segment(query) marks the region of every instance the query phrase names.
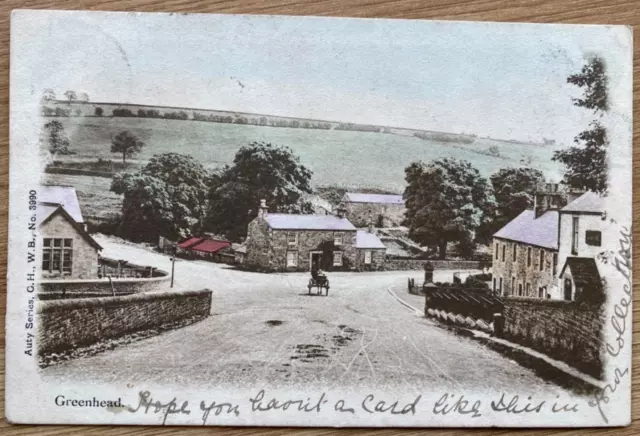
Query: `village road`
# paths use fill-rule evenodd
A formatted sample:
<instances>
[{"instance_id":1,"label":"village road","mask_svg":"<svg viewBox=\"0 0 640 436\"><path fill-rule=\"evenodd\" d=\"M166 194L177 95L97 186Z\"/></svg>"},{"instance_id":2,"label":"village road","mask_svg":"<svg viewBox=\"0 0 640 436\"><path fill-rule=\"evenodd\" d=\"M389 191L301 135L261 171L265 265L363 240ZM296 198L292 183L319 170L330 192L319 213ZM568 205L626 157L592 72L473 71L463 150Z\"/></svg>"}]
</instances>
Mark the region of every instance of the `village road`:
<instances>
[{"instance_id":1,"label":"village road","mask_svg":"<svg viewBox=\"0 0 640 436\"><path fill-rule=\"evenodd\" d=\"M43 369L43 375L58 381L128 383L142 382L183 385L245 387L264 386L300 388L316 387L330 389L368 386L395 388L418 393L428 389L442 389L502 390L528 394L563 392L560 388L541 379L530 370L470 339L456 335L435 325L429 320L398 302L389 290L417 306L422 304L422 298L407 295L406 282L408 277L420 278L420 272L330 273L331 289L328 296L309 296L306 287L309 274L261 274L238 271L226 266L200 261L178 261L176 265L176 289L213 289L212 315L195 324L123 346L95 356L77 359ZM132 245L124 245L105 238L98 241L105 247L104 255L169 269L169 258Z\"/></svg>"}]
</instances>

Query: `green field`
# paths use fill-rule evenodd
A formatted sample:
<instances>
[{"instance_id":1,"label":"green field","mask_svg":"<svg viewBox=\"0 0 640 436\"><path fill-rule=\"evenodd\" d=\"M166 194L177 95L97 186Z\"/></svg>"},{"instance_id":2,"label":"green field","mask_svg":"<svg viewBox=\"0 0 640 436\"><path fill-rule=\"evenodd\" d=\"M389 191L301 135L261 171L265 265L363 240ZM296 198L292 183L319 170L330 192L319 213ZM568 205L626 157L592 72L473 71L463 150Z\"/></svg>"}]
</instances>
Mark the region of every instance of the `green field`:
<instances>
[{"instance_id":1,"label":"green field","mask_svg":"<svg viewBox=\"0 0 640 436\"><path fill-rule=\"evenodd\" d=\"M141 118L102 117L59 117L71 141L70 149L76 154L58 158L68 161L85 161L100 158L120 159L120 156L110 153L111 138L123 130L129 130L147 144L132 163L142 164L155 154L174 152L189 154L209 168L219 167L231 162L238 148L253 141L263 141L290 147L313 172L314 186L335 185L350 187L375 187L401 192L404 188L404 168L412 162L420 160L427 161L447 157L469 160L485 177L504 167L529 166L542 170L548 179L559 179L562 168L551 160L555 146L512 143L480 138L471 144L429 141L402 135L350 131L283 128L205 122ZM483 154L492 146L499 147L500 157ZM77 187L81 193L85 189Z\"/></svg>"}]
</instances>

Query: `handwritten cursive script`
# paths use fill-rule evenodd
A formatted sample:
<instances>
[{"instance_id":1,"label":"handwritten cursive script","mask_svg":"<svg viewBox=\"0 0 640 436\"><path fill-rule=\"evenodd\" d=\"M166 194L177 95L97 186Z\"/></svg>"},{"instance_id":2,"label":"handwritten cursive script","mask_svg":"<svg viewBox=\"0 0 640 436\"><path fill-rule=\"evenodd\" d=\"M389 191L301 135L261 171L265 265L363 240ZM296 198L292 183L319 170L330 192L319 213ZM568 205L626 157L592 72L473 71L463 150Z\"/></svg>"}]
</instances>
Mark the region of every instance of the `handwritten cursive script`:
<instances>
[{"instance_id":1,"label":"handwritten cursive script","mask_svg":"<svg viewBox=\"0 0 640 436\"><path fill-rule=\"evenodd\" d=\"M149 391L139 391L139 401L138 405L135 409L129 406L127 406L128 411L134 413L142 409L145 414L150 412L155 414L162 413L163 417L162 424L165 425L168 416L172 414L184 414L188 415L192 412L188 408L188 401L183 401L179 408L176 396L167 403L163 403L160 401L154 401Z\"/></svg>"}]
</instances>

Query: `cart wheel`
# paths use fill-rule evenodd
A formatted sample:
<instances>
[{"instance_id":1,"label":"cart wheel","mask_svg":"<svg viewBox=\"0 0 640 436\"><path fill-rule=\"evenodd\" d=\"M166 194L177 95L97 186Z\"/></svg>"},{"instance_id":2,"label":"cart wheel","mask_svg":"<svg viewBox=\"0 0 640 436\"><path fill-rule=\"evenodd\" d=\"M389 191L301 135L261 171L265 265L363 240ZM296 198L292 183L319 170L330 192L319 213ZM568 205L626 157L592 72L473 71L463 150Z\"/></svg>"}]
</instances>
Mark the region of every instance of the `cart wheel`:
<instances>
[{"instance_id":1,"label":"cart wheel","mask_svg":"<svg viewBox=\"0 0 640 436\"><path fill-rule=\"evenodd\" d=\"M326 288L326 292L325 296L328 296L329 291L329 287Z\"/></svg>"}]
</instances>

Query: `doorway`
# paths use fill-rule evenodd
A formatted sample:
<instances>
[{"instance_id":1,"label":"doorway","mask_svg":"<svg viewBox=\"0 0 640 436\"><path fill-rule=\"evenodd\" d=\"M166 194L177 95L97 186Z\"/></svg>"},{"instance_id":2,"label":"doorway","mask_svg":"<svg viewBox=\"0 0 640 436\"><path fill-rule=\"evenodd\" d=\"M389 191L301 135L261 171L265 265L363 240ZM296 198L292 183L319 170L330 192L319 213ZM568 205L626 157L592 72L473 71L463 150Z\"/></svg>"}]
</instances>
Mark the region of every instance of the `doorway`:
<instances>
[{"instance_id":1,"label":"doorway","mask_svg":"<svg viewBox=\"0 0 640 436\"><path fill-rule=\"evenodd\" d=\"M564 299L568 301L572 300L572 280L569 278L565 278L564 285Z\"/></svg>"},{"instance_id":2,"label":"doorway","mask_svg":"<svg viewBox=\"0 0 640 436\"><path fill-rule=\"evenodd\" d=\"M322 261L322 251L311 251L310 254L310 271L318 270L321 269Z\"/></svg>"}]
</instances>

